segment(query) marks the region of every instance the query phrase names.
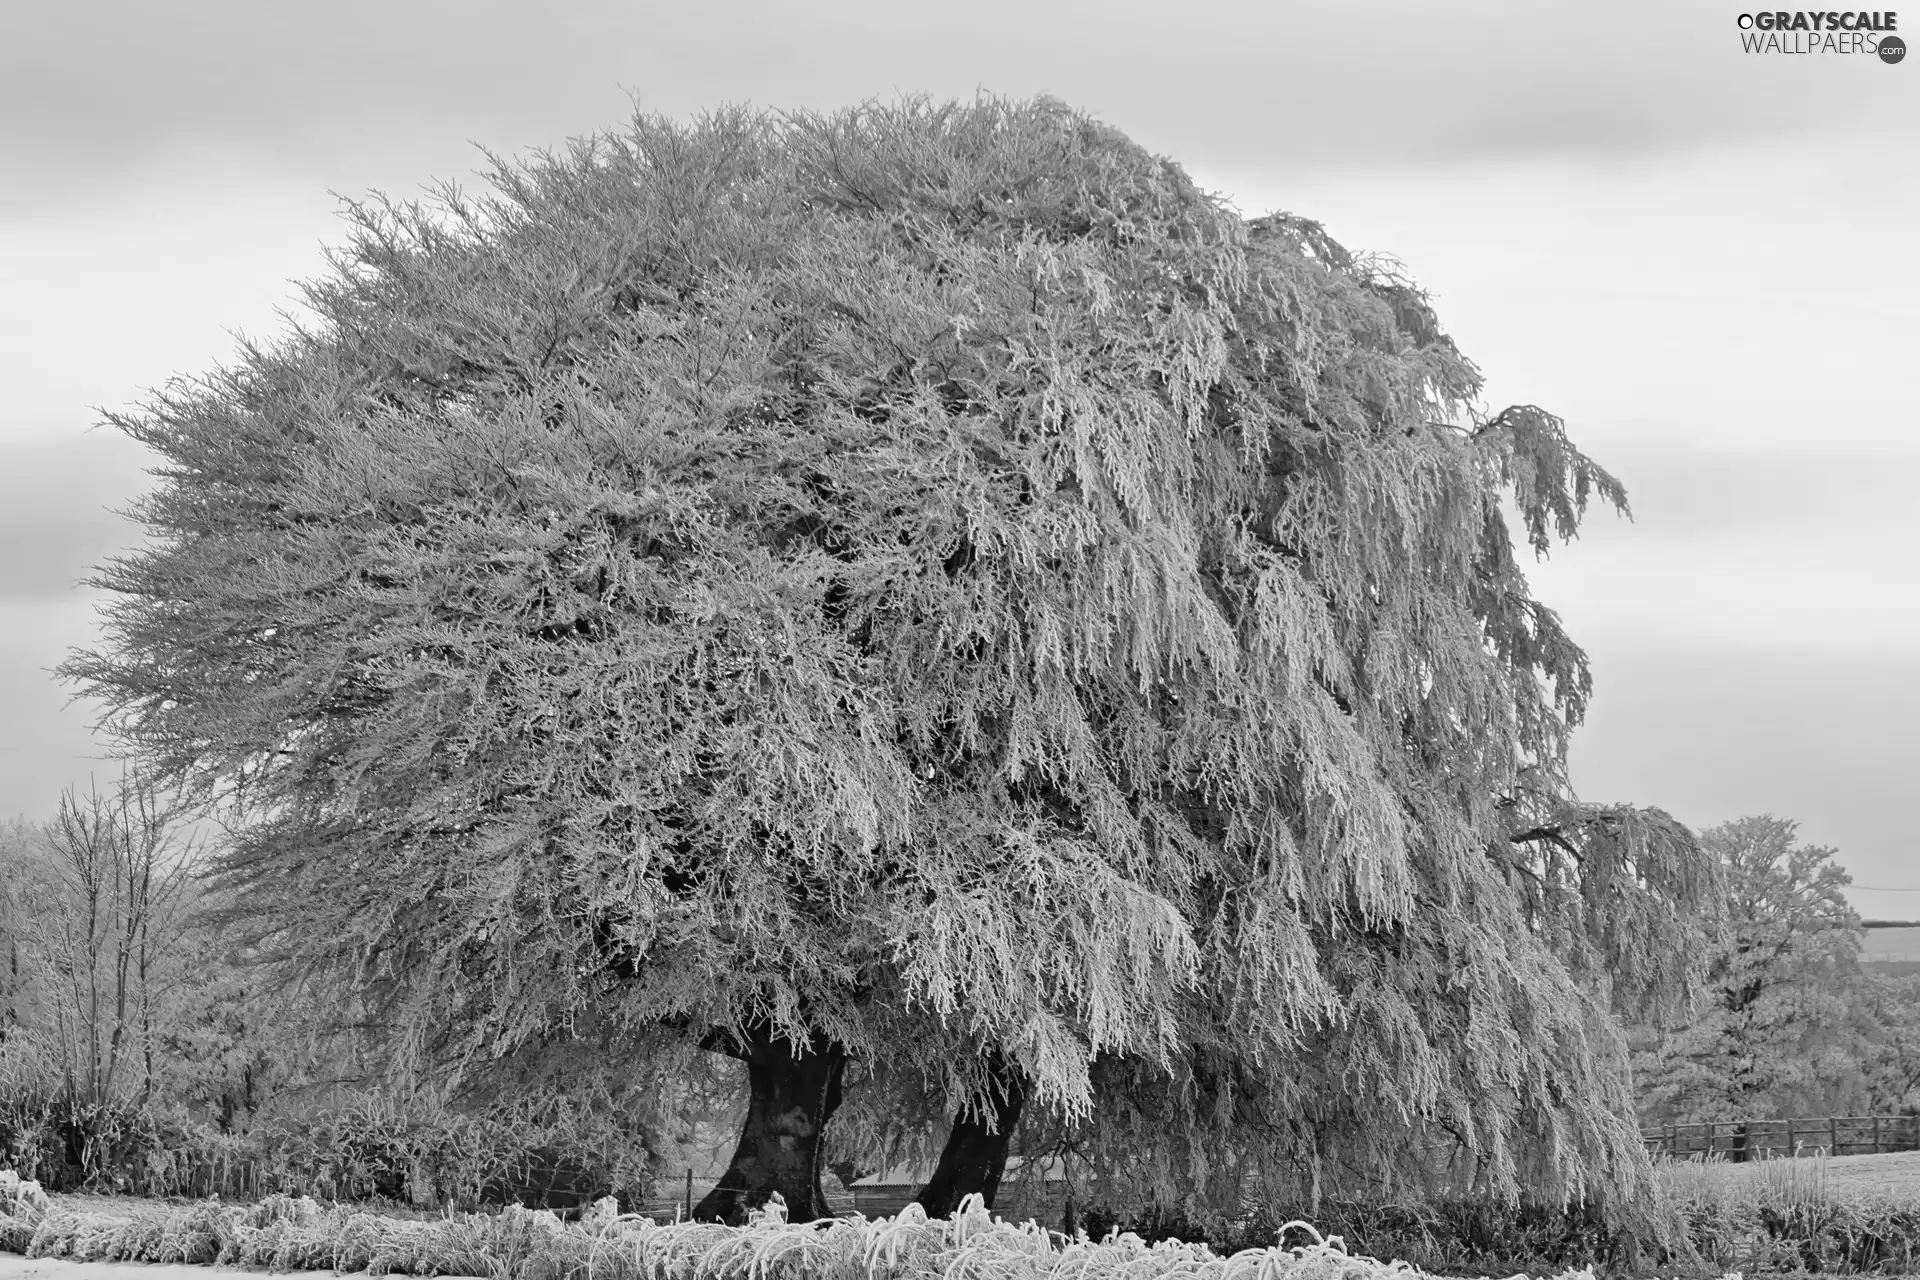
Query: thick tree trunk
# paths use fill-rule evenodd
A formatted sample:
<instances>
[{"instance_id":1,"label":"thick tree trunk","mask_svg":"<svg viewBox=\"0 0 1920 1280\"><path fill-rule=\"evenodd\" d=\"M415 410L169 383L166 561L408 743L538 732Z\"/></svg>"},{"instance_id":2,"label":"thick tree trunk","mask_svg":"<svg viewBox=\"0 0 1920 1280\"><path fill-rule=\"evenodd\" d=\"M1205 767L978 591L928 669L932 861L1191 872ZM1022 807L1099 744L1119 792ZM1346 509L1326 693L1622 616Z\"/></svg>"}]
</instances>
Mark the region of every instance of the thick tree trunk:
<instances>
[{"instance_id":1,"label":"thick tree trunk","mask_svg":"<svg viewBox=\"0 0 1920 1280\"><path fill-rule=\"evenodd\" d=\"M1025 1081L1020 1073L995 1054L992 1069L997 1088L986 1111L956 1117L934 1173L916 1199L930 1218L951 1217L967 1194L980 1193L987 1207L992 1208L1005 1167L1012 1133L1017 1125L1025 1096Z\"/></svg>"},{"instance_id":2,"label":"thick tree trunk","mask_svg":"<svg viewBox=\"0 0 1920 1280\"><path fill-rule=\"evenodd\" d=\"M737 1149L719 1183L693 1208L694 1219L740 1225L776 1191L784 1198L790 1222L806 1222L830 1216L820 1182L824 1130L840 1101L846 1054L844 1048L819 1035L796 1056L792 1042L772 1039L770 1028L756 1027L744 1042L713 1040L708 1046L743 1060L748 1067L750 1102Z\"/></svg>"}]
</instances>

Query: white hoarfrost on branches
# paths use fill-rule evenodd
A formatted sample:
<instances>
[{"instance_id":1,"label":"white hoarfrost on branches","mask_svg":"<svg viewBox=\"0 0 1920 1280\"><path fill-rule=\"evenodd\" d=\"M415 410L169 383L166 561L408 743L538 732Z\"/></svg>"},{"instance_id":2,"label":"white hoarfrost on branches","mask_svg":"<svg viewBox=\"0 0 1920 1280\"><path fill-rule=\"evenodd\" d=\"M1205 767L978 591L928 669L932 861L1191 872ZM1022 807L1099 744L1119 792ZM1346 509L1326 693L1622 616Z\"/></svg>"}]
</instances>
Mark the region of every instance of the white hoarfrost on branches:
<instances>
[{"instance_id":1,"label":"white hoarfrost on branches","mask_svg":"<svg viewBox=\"0 0 1920 1280\"><path fill-rule=\"evenodd\" d=\"M1565 739L1591 692L1586 658L1527 589L1500 504L1514 502L1535 550L1574 533L1591 497L1624 511L1625 491L1537 407L1480 413L1480 379L1412 285L1286 214L1246 222L1170 163L1057 102L871 105L825 117L724 111L687 126L655 119L497 173L490 198L353 205L354 239L307 296L320 323L114 422L165 460L140 510L152 542L104 567L107 643L66 665L159 779L229 808L236 834L222 865L265 943L380 995L407 1069L469 1070L583 1039L663 1064L718 1030L757 1026L842 1047L865 1073L868 1118L922 1087L952 1106L981 1100L983 1052L1003 1053L1065 1150L1177 1196L1289 1168L1313 1179L1455 1159L1483 1187L1633 1190L1647 1169L1632 1122L1614 1004L1684 996L1703 943L1694 913L1715 887L1684 830L1661 815L1578 805L1564 779Z\"/></svg>"}]
</instances>

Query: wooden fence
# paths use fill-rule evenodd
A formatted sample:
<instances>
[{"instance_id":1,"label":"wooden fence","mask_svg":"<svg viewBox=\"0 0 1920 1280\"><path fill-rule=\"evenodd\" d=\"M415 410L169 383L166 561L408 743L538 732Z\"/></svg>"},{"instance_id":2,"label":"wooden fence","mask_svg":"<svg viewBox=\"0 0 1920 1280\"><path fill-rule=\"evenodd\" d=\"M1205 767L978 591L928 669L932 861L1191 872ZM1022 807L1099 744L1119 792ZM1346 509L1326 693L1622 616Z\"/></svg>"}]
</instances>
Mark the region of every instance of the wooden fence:
<instances>
[{"instance_id":1,"label":"wooden fence","mask_svg":"<svg viewBox=\"0 0 1920 1280\"><path fill-rule=\"evenodd\" d=\"M828 1208L838 1214L861 1213L869 1217L892 1216L918 1195L919 1186L869 1186L854 1188L844 1194L828 1194ZM712 1181L694 1180L690 1189L670 1197L658 1197L634 1206L635 1211L663 1222L671 1222L681 1217L712 1188Z\"/></svg>"},{"instance_id":2,"label":"wooden fence","mask_svg":"<svg viewBox=\"0 0 1920 1280\"><path fill-rule=\"evenodd\" d=\"M828 1208L840 1217L856 1212L871 1218L895 1215L918 1196L921 1185L903 1184L861 1184L841 1192L828 1192ZM1009 1177L996 1200L995 1213L1012 1221L1033 1216L1052 1223L1062 1215L1065 1202L1065 1184L1050 1180L1037 1188L1029 1188L1023 1193L1017 1180ZM635 1211L663 1222L673 1222L701 1199L713 1185L712 1181L688 1177L681 1185L678 1195L662 1196L634 1206Z\"/></svg>"},{"instance_id":3,"label":"wooden fence","mask_svg":"<svg viewBox=\"0 0 1920 1280\"><path fill-rule=\"evenodd\" d=\"M1822 1151L1832 1156L1920 1150L1920 1116L1865 1116L1667 1125L1642 1131L1649 1152L1681 1159L1714 1156L1736 1162L1764 1156Z\"/></svg>"}]
</instances>

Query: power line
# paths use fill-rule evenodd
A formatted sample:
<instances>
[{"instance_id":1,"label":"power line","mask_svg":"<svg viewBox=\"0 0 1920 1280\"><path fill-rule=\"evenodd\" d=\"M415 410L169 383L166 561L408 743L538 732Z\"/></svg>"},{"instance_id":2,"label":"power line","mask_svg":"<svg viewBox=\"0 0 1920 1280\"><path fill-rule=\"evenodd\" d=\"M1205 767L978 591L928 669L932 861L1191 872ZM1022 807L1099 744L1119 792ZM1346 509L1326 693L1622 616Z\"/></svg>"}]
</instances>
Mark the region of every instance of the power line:
<instances>
[{"instance_id":1,"label":"power line","mask_svg":"<svg viewBox=\"0 0 1920 1280\"><path fill-rule=\"evenodd\" d=\"M1920 892L1920 886L1885 886L1850 884L1847 888L1868 890L1878 892Z\"/></svg>"}]
</instances>

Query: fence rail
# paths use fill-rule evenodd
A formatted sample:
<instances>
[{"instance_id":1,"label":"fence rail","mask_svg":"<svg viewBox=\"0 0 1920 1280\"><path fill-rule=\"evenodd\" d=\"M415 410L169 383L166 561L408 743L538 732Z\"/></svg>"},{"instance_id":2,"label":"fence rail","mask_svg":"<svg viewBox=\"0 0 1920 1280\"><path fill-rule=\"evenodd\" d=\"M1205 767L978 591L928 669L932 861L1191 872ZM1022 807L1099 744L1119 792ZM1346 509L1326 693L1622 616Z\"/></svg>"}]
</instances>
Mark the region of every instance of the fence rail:
<instances>
[{"instance_id":1,"label":"fence rail","mask_svg":"<svg viewBox=\"0 0 1920 1280\"><path fill-rule=\"evenodd\" d=\"M827 1193L827 1209L839 1217L858 1212L869 1217L894 1216L918 1196L923 1184L894 1183L890 1184L867 1184ZM1050 1179L1038 1187L1023 1188L1015 1178L1001 1186L994 1212L1013 1221L1025 1217L1039 1217L1050 1221L1059 1218L1065 1203L1065 1184ZM673 1196L659 1196L635 1205L633 1210L663 1222L671 1222L686 1215L714 1185L713 1180L688 1177Z\"/></svg>"},{"instance_id":2,"label":"fence rail","mask_svg":"<svg viewBox=\"0 0 1920 1280\"><path fill-rule=\"evenodd\" d=\"M1767 1155L1784 1155L1821 1150L1833 1156L1920 1150L1920 1116L1862 1116L1666 1125L1644 1130L1641 1135L1651 1154L1667 1154L1679 1159L1718 1156L1736 1162Z\"/></svg>"},{"instance_id":3,"label":"fence rail","mask_svg":"<svg viewBox=\"0 0 1920 1280\"><path fill-rule=\"evenodd\" d=\"M838 1216L857 1212L869 1217L894 1216L921 1191L918 1185L882 1185L857 1187L840 1194L828 1193L827 1208ZM635 1211L663 1222L670 1222L686 1215L712 1188L713 1182L696 1180L690 1188L670 1197L658 1197L635 1205Z\"/></svg>"}]
</instances>

